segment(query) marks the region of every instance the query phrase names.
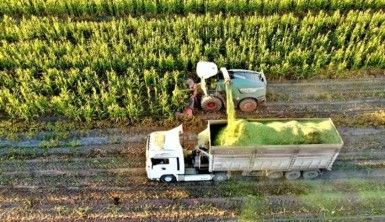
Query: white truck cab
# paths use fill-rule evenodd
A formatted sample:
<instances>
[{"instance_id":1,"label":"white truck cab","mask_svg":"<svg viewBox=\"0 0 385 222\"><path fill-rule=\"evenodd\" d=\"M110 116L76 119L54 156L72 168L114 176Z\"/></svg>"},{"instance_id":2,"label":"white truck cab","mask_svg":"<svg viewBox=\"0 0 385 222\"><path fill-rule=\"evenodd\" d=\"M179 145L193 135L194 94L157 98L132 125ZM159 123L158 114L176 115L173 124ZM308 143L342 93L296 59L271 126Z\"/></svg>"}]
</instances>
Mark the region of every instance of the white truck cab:
<instances>
[{"instance_id":1,"label":"white truck cab","mask_svg":"<svg viewBox=\"0 0 385 222\"><path fill-rule=\"evenodd\" d=\"M148 178L154 180L161 180L167 182L171 182L176 181L178 174L184 174L185 169L184 164L183 149L180 143L179 134L183 133L182 125L168 131L157 131L150 134L147 139L146 154L146 170Z\"/></svg>"},{"instance_id":2,"label":"white truck cab","mask_svg":"<svg viewBox=\"0 0 385 222\"><path fill-rule=\"evenodd\" d=\"M199 174L192 168L186 169L185 164L183 149L180 143L180 135L183 131L182 125L167 131L157 131L150 134L147 139L146 150L146 167L147 177L152 180L158 180L168 183L178 181L194 181L211 180L213 176L212 174Z\"/></svg>"}]
</instances>

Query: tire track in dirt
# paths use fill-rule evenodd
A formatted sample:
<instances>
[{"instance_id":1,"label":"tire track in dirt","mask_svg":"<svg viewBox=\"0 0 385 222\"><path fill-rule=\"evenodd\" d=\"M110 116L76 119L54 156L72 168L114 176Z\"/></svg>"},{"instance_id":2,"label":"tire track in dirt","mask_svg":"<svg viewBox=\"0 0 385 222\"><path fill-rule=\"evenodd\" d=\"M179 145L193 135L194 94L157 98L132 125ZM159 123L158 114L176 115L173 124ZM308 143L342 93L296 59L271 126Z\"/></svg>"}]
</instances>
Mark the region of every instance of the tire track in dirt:
<instances>
[{"instance_id":1,"label":"tire track in dirt","mask_svg":"<svg viewBox=\"0 0 385 222\"><path fill-rule=\"evenodd\" d=\"M321 178L313 180L301 180L289 181L282 179L273 180L265 179L246 178L243 180L239 180L240 176L235 180L220 183L210 182L186 182L174 184L164 184L156 182L150 182L145 184L121 187L109 186L80 186L76 187L70 186L63 186L54 188L42 186L4 186L0 186L0 192L2 196L1 203L10 203L19 198L27 198L26 194L41 195L43 199L47 197L51 201L59 201L63 199L70 201L79 197L91 199L105 199L105 193L110 198L114 196L119 195L127 201L134 201L146 198L155 199L164 198L168 195L175 194L171 199L201 198L204 197L215 198L219 197L224 198L231 196L232 190L225 190L233 183L240 183L239 186L253 187L254 191L265 190L269 193L278 193L283 192L275 189L281 186L290 186L300 192L301 186L311 184L315 185L328 184L334 184L343 187L347 187L346 191L340 190L342 192L351 192L347 185L352 181L346 178ZM378 178L374 180L370 178L358 178L354 181L359 181L363 183L373 182L377 185L385 186L385 180Z\"/></svg>"},{"instance_id":2,"label":"tire track in dirt","mask_svg":"<svg viewBox=\"0 0 385 222\"><path fill-rule=\"evenodd\" d=\"M385 110L385 78L375 78L367 80L360 79L356 80L328 81L292 82L284 83L270 83L268 86L268 101L265 110L260 110L259 113L274 114L293 113L298 115L305 114L313 114L326 115L336 113L352 114Z\"/></svg>"},{"instance_id":3,"label":"tire track in dirt","mask_svg":"<svg viewBox=\"0 0 385 222\"><path fill-rule=\"evenodd\" d=\"M78 220L86 220L113 219L117 218L129 220L153 220L155 217L159 220L182 219L198 217L209 217L220 216L227 217L231 216L234 217L234 211L228 208L235 205L228 200L215 200L219 203L217 207L209 202L200 200L172 201L166 199L150 202L145 200L134 206L130 204L120 204L119 206L115 206L111 203L87 203L86 207L82 204L76 204L66 207L66 211L57 212L62 209L48 205L40 205L38 210L31 209L27 209L19 207L8 208L5 216L2 216L6 219L15 216L23 218L23 221L30 220L35 220L43 215L50 218L55 218L55 220L67 219ZM210 208L210 210L203 211L204 208ZM220 207L222 201L222 205L229 205L224 207Z\"/></svg>"},{"instance_id":4,"label":"tire track in dirt","mask_svg":"<svg viewBox=\"0 0 385 222\"><path fill-rule=\"evenodd\" d=\"M131 212L141 212L142 207L147 205L147 210L153 210L160 206L167 207L165 208L176 206L175 203L179 206L186 206L187 210L191 205L191 203L199 203L203 205L208 204L210 207L215 206L216 208L227 209L236 209L243 205L245 197L217 197L195 198L192 196L182 196L179 198L169 198L162 196L159 198L151 199L140 197L132 201L129 200L130 196L127 196L122 196L121 201L120 208L124 208ZM127 193L120 193L106 194L107 198L102 197L99 192L95 193L98 197L88 193L70 193L64 192L57 196L54 192L54 198L50 200L41 199L39 195L46 195L42 193L34 193L35 197L34 198L39 200L42 203L35 203L33 207L38 208L46 215L50 215L54 206L61 206L64 204L69 204L73 207L78 207L87 206L99 212L104 212L103 210L114 206L112 197L121 195ZM263 199L264 206L274 207L274 209L285 206L288 211L295 206L303 204L300 200L290 195L274 194L275 190L271 190L272 195L266 196ZM19 199L13 193L14 196L8 195L7 198L15 198L19 203L2 203L2 209L17 209L24 206L25 202ZM345 193L346 198L347 197L354 195L354 193L350 194L351 191L347 190ZM167 189L171 194L175 193L175 190L171 190ZM271 181L263 185L272 185ZM296 187L298 181L291 186ZM347 198L343 201L350 201L351 199ZM162 190L155 190L160 194ZM67 197L73 198L69 201ZM219 188L218 193L222 192ZM171 185L167 188L173 188ZM259 189L257 184L256 189ZM207 186L202 188L207 189ZM216 188L219 186L212 186ZM149 192L147 189L145 193ZM334 194L331 191L330 194Z\"/></svg>"},{"instance_id":5,"label":"tire track in dirt","mask_svg":"<svg viewBox=\"0 0 385 222\"><path fill-rule=\"evenodd\" d=\"M97 155L86 155L83 157L78 157L74 159L71 157L54 154L43 159L30 159L18 161L12 160L5 160L0 165L2 170L7 172L2 176L18 176L22 175L35 178L37 175L44 176L67 176L72 175L77 177L91 175L97 176L105 173L113 175L131 172L136 172L136 176L145 178L144 169L144 151L143 146L136 147L132 153L121 155L127 150L131 150L130 147L114 144L111 146L118 146L121 151L117 158L115 153L110 153L103 157L103 150ZM362 142L363 138L371 138L368 140L381 141L384 145L383 137L385 130L368 128L357 130L350 128L342 128L341 132L347 145L342 150L335 164L340 167L344 168L351 167L353 172L357 168L383 168L381 161L384 157L385 153L369 147L367 150L355 151L350 150L356 150L355 146L359 146ZM89 147L79 147L80 151L88 150ZM110 147L99 146L99 148L110 150ZM121 160L114 164L114 157ZM355 141L350 141L353 137ZM10 181L9 177L6 181ZM133 175L132 173L127 175ZM137 150L142 150L141 152Z\"/></svg>"},{"instance_id":6,"label":"tire track in dirt","mask_svg":"<svg viewBox=\"0 0 385 222\"><path fill-rule=\"evenodd\" d=\"M360 90L352 89L345 89L341 91L337 90L329 91L320 91L314 90L310 91L289 91L284 94L280 91L269 90L267 95L268 101L273 102L277 100L287 100L291 99L291 100L295 99L300 101L313 99L314 100L334 100L338 98L347 100L353 97L354 98L364 97L365 98L371 98L379 97L383 98L384 96L385 90L383 86L376 87L368 89L358 89ZM268 100L270 96L273 101Z\"/></svg>"},{"instance_id":7,"label":"tire track in dirt","mask_svg":"<svg viewBox=\"0 0 385 222\"><path fill-rule=\"evenodd\" d=\"M329 114L334 114L338 113L343 114L356 114L360 113L380 111L385 110L385 99L363 99L361 100L339 101L329 101L307 102L274 102L267 104L265 110L258 111L262 113L279 114L289 113L294 114L318 114L322 115Z\"/></svg>"},{"instance_id":8,"label":"tire track in dirt","mask_svg":"<svg viewBox=\"0 0 385 222\"><path fill-rule=\"evenodd\" d=\"M127 187L112 190L110 185L106 185L104 190L100 186L92 187L88 186L77 188L65 186L58 189L62 189L64 190L53 189L50 185L51 190L37 187L33 187L35 197L39 191L41 194L45 190L44 194L52 192L54 197L50 202L43 199L45 206L58 206L67 205L66 201L61 201L61 198L65 198L70 197L75 199L67 201L73 201L78 202L79 206L99 206L95 209L103 208L104 205L113 206L112 202L111 195L121 195L120 191L126 195L130 193L135 194L140 193L150 195L148 196L139 196L136 200L144 199L148 206L154 204L154 205L171 206L166 204L170 202L175 202L175 198L180 198L184 201L190 201L196 197L201 197L207 195L208 192L213 197L199 198L202 200L207 200L210 204L212 201L211 207L214 206L218 208L219 204L217 200L229 201L229 199L233 199L226 196L226 194L217 183L186 183L166 185L155 183L144 184L130 189ZM277 192L274 185L281 184L282 180L272 181L262 181L257 182L255 181L245 181L248 185L253 185L255 190L268 189L273 193ZM183 191L187 191L187 195L182 193L180 197L175 197L172 201L166 198L166 202L158 199L150 199L149 196L157 195L162 199L162 192L169 192L169 194L176 194L179 188ZM287 203L287 199L293 197L287 197L284 195L267 196L266 205L273 203ZM0 192L1 195L7 199L18 193L17 189L25 192L19 195L24 196L31 196L27 187L22 188L15 188L5 196L3 192ZM339 178L337 179L330 178L326 180L322 179L310 181L314 183L340 183L340 186L344 186L342 182L348 182L349 180ZM143 202L134 200L134 202L129 202L129 206L140 209L143 207ZM296 187L303 182L300 181L292 181L292 187ZM106 193L107 199L103 199L99 192L105 192L108 191L111 193ZM121 202L126 203L128 198L133 199L124 195ZM378 180L380 183L385 184L383 177ZM237 204L233 207L236 209L243 204ZM5 206L7 203L10 208L9 203L3 202L0 205ZM51 215L48 213L43 211L43 215ZM7 187L1 187L0 189L7 189ZM97 197L93 196L96 194L100 196ZM57 191L61 195L56 195ZM90 194L89 192L94 192L94 194ZM20 199L21 203L26 203L21 200ZM77 192L78 198L75 197ZM39 195L36 199L40 199ZM28 195L25 194L26 191Z\"/></svg>"},{"instance_id":9,"label":"tire track in dirt","mask_svg":"<svg viewBox=\"0 0 385 222\"><path fill-rule=\"evenodd\" d=\"M15 176L19 175L30 176L44 175L49 176L68 175L66 176L75 175L81 175L85 176L90 175L95 175L99 173L105 173L103 172L114 174L122 173L141 176L145 175L144 162L145 164L145 158L141 157L134 162L124 161L117 163L107 163L109 162L102 163L98 160L91 164L87 164L90 160L82 161L80 158L77 164L73 164L72 161L66 162L55 162L48 164L47 163L35 164L21 163L16 164L11 161L7 161L0 164L2 171L1 176ZM344 168L348 167L356 169L375 168L385 168L385 154L382 152L369 153L371 155L361 156L361 152L352 152L344 154L340 154L333 167ZM108 161L108 158L103 161Z\"/></svg>"},{"instance_id":10,"label":"tire track in dirt","mask_svg":"<svg viewBox=\"0 0 385 222\"><path fill-rule=\"evenodd\" d=\"M349 216L325 216L321 217L321 220L319 215L310 215L305 213L303 214L298 213L295 217L295 221L371 221L380 222L385 221L385 214L383 215L369 215L361 214L363 215L358 214ZM266 218L262 221L270 222L274 222L278 220L284 222L288 221L292 222L293 220L286 217L281 217L283 218L277 218L273 219L269 218Z\"/></svg>"},{"instance_id":11,"label":"tire track in dirt","mask_svg":"<svg viewBox=\"0 0 385 222\"><path fill-rule=\"evenodd\" d=\"M141 161L145 154L145 139L139 142L126 143L102 145L94 145L74 147L64 147L44 149L38 147L8 148L0 148L0 156L2 159L0 166L6 167L6 163L12 163L16 164L21 161L25 163L30 163L34 162L39 163L39 159L44 159L40 162L48 162L64 160L76 162L77 161L85 161L86 159L98 161L101 158L115 158L120 159L124 158L128 161ZM367 157L370 156L374 158L376 156L370 154L374 152L379 155L382 156L381 152L376 152L385 148L385 142L383 139L385 136L385 129L365 128L338 128L339 131L345 143L344 147L341 150L341 155L352 152L351 156L360 155ZM190 132L188 136L184 140L185 143L195 143L196 137L196 133ZM368 150L366 155L364 150Z\"/></svg>"},{"instance_id":12,"label":"tire track in dirt","mask_svg":"<svg viewBox=\"0 0 385 222\"><path fill-rule=\"evenodd\" d=\"M294 89L303 88L307 89L312 88L325 88L330 89L330 88L338 90L338 89L343 90L350 87L369 87L367 88L376 87L382 87L385 83L385 77L379 77L377 78L363 79L331 80L321 80L299 81L294 80L292 81L272 81L268 82L268 87L275 89L275 88L279 88L287 90Z\"/></svg>"},{"instance_id":13,"label":"tire track in dirt","mask_svg":"<svg viewBox=\"0 0 385 222\"><path fill-rule=\"evenodd\" d=\"M73 146L75 147L67 146L63 146L48 148L43 148L38 145L33 145L31 144L23 146L18 146L21 144L27 144L30 139L22 139L18 141L12 141L4 139L1 141L12 144L0 148L0 155L6 153L10 150L15 149L21 149L37 151L44 151L49 154L55 154L55 150L63 153L80 151L84 149L91 148L97 150L110 149L114 149L115 146L124 149L125 147L138 146L144 146L148 134L147 132L143 132L132 135L128 133L121 136L122 137L127 138L126 141L112 142L107 142L102 144L98 144L92 141L94 139L97 141L101 140L98 138L105 138L106 136L101 132L99 136L90 137L84 136L84 140L90 141L83 145ZM385 134L385 129L377 128L362 128L342 127L338 127L339 131L345 136L349 137L356 136L369 136L379 134ZM185 131L182 138L183 142L187 143L194 142L197 137L197 131ZM225 116L219 116L219 118L223 118ZM40 143L45 140L39 140ZM163 131L168 129L162 128ZM134 139L130 139L131 136ZM110 129L106 129L107 131Z\"/></svg>"},{"instance_id":14,"label":"tire track in dirt","mask_svg":"<svg viewBox=\"0 0 385 222\"><path fill-rule=\"evenodd\" d=\"M1 176L0 177L0 186L12 188L19 187L28 187L32 188L37 187L84 187L91 186L104 188L109 186L116 187L136 188L141 187L141 189L145 188L146 184L152 186L156 189L159 189L158 183L150 181L146 178L145 173L142 169L126 169L100 170L92 169L94 170L80 171L47 171L29 172L7 173ZM368 179L385 180L385 171L383 167L377 168L359 168L340 166L337 165L332 171L323 173L317 180L325 180L329 181L341 179ZM235 175L233 180L240 181L249 181L250 179L255 182L264 180L264 178L254 177L243 177ZM182 183L177 186L188 186L193 187L196 185L199 187L206 184L216 184L213 182L204 183L200 182L195 183Z\"/></svg>"},{"instance_id":15,"label":"tire track in dirt","mask_svg":"<svg viewBox=\"0 0 385 222\"><path fill-rule=\"evenodd\" d=\"M51 171L74 170L86 170L94 168L99 169L110 170L115 168L128 169L140 167L144 166L145 159L144 155L138 156L134 158L124 155L120 156L115 156L88 158L89 157L81 158L52 158L48 157L47 159L40 158L36 159L18 160L19 161L11 160L5 160L0 163L0 168L3 172L14 173L21 171L33 171L42 170Z\"/></svg>"}]
</instances>

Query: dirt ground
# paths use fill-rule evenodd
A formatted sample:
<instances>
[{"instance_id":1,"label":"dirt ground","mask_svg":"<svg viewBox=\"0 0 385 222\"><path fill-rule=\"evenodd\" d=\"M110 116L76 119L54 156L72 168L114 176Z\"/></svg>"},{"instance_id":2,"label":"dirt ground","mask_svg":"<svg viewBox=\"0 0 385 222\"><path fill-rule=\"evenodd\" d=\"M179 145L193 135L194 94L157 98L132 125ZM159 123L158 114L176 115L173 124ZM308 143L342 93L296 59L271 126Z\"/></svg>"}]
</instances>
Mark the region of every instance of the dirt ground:
<instances>
[{"instance_id":1,"label":"dirt ground","mask_svg":"<svg viewBox=\"0 0 385 222\"><path fill-rule=\"evenodd\" d=\"M141 127L98 129L83 131L71 131L64 138L52 139L51 132L41 132L34 135L20 134L17 139L1 138L0 143L0 221L81 221L85 220L94 221L143 221L235 221L278 220L282 221L294 219L301 220L325 219L332 220L349 220L353 219L381 221L385 219L385 127L354 126L343 124L336 124L345 144L331 171L323 174L315 180L300 180L294 181L274 180L236 175L230 180L222 183L208 182L184 182L168 185L148 180L144 169L145 161L145 142L147 134L162 128L156 127ZM385 112L385 78L372 78L374 79L357 80L290 82L275 82L268 85L268 103L254 114L237 113L238 117L256 118L269 117L327 117L340 114L353 120L363 113ZM185 130L183 143L190 149L194 146L196 135L203 126ZM213 119L226 118L224 113L205 114L199 113L202 119Z\"/></svg>"}]
</instances>

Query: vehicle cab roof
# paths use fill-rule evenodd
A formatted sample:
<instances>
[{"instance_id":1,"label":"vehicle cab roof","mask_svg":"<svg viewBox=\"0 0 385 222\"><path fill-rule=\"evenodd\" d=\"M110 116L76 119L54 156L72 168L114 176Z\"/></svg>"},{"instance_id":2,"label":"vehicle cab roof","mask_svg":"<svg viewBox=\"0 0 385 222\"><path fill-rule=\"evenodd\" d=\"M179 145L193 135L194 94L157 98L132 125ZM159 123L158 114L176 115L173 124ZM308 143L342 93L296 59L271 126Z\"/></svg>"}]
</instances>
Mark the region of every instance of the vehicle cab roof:
<instances>
[{"instance_id":1,"label":"vehicle cab roof","mask_svg":"<svg viewBox=\"0 0 385 222\"><path fill-rule=\"evenodd\" d=\"M167 131L157 131L150 134L148 141L148 155L152 158L159 158L176 157L182 155L183 155L183 149L180 142L180 134L184 132L183 131L182 125L179 126Z\"/></svg>"}]
</instances>

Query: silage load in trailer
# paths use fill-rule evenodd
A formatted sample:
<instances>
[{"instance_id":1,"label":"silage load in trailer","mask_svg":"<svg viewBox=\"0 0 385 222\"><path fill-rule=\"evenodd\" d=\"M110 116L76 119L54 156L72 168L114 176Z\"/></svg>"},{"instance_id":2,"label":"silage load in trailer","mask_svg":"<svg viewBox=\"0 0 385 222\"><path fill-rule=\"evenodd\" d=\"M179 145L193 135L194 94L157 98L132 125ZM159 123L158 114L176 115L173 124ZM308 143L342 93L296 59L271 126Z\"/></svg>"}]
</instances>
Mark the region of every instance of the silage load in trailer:
<instances>
[{"instance_id":1,"label":"silage load in trailer","mask_svg":"<svg viewBox=\"0 0 385 222\"><path fill-rule=\"evenodd\" d=\"M332 122L328 119L312 120L303 120L299 121L295 120L281 121L249 121L241 119L233 122L233 123L226 125L220 129L214 139L214 144L217 146L241 146L264 145L280 145L303 144L335 144L340 143L340 137Z\"/></svg>"}]
</instances>

